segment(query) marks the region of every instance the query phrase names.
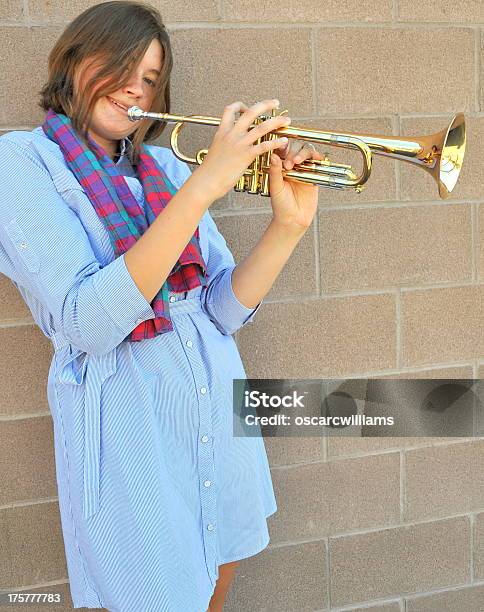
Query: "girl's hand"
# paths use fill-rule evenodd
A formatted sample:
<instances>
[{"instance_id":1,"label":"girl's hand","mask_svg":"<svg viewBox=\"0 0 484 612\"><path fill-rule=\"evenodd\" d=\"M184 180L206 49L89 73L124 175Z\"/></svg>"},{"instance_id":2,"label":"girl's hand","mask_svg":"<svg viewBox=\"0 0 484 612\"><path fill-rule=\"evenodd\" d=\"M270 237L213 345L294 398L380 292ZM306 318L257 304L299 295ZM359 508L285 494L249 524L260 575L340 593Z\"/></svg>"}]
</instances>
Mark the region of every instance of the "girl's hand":
<instances>
[{"instance_id":1,"label":"girl's hand","mask_svg":"<svg viewBox=\"0 0 484 612\"><path fill-rule=\"evenodd\" d=\"M320 160L324 159L323 155L304 144L291 139L286 146L275 149L272 155L269 173L269 183L273 218L279 225L304 231L310 226L316 212L318 203L318 186L306 183L283 179L283 169L290 170L297 164L301 163L305 160L315 159Z\"/></svg>"},{"instance_id":2,"label":"girl's hand","mask_svg":"<svg viewBox=\"0 0 484 612\"><path fill-rule=\"evenodd\" d=\"M225 107L220 124L202 164L191 175L202 180L201 184L212 200L218 199L231 190L257 156L274 149L284 147L288 141L286 137L265 141L255 145L256 141L264 135L275 130L288 125L290 121L284 116L278 116L264 121L254 128L249 129L257 117L279 106L278 100L266 100L247 107L243 102L235 102ZM244 113L236 120L236 112Z\"/></svg>"}]
</instances>

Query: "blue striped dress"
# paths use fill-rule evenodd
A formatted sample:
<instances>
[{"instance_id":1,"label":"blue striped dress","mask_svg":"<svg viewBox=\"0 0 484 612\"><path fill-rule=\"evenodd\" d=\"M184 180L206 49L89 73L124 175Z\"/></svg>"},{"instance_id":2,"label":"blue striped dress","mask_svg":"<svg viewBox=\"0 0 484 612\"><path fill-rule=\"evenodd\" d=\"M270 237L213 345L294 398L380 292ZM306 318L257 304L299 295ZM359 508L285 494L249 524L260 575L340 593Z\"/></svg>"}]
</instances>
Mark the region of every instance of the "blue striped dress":
<instances>
[{"instance_id":1,"label":"blue striped dress","mask_svg":"<svg viewBox=\"0 0 484 612\"><path fill-rule=\"evenodd\" d=\"M267 520L277 509L263 437L235 437L233 431L232 379L247 377L232 334L253 319L257 310L241 305L232 290L231 275L236 263L208 210L200 222L200 247L209 272L209 286L169 296L174 330L133 344L125 339L136 325L156 315L128 272L123 255L116 258L105 230L81 185L66 165L60 149L38 127L31 131L13 131L0 137L0 271L12 280L29 308L36 324L54 345L46 390L54 428L57 486L70 589L74 607L105 608L113 612L206 612L217 580L218 565L255 555L269 544ZM150 150L178 189L189 176L191 170L167 148L149 144ZM125 139L117 165L141 206L145 205L142 187L128 159L129 139Z\"/></svg>"}]
</instances>

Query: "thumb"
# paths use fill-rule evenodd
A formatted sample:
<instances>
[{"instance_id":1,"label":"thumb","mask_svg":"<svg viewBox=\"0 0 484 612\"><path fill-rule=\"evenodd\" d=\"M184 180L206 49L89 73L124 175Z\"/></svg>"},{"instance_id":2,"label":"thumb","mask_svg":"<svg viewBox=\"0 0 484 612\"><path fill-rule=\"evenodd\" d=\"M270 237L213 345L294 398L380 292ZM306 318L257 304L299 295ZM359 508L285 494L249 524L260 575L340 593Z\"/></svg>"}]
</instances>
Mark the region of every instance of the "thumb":
<instances>
[{"instance_id":1,"label":"thumb","mask_svg":"<svg viewBox=\"0 0 484 612\"><path fill-rule=\"evenodd\" d=\"M270 193L277 193L281 192L284 188L284 184L282 172L282 160L276 153L272 153L270 157L269 175L270 187Z\"/></svg>"}]
</instances>

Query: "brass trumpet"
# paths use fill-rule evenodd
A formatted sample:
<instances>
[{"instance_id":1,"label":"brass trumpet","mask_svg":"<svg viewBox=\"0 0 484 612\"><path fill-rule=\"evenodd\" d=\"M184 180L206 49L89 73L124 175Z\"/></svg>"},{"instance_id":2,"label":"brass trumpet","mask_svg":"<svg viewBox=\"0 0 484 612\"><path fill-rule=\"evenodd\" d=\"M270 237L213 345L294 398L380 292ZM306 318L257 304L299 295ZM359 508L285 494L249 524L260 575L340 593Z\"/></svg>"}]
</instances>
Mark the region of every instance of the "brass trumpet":
<instances>
[{"instance_id":1,"label":"brass trumpet","mask_svg":"<svg viewBox=\"0 0 484 612\"><path fill-rule=\"evenodd\" d=\"M360 150L363 160L363 167L360 175L355 174L351 166L346 164L332 163L326 153L323 160L308 160L296 165L290 170L283 169L283 178L336 189L352 188L359 194L371 175L373 153L411 163L429 172L437 183L440 197L444 199L448 197L456 185L461 169L465 152L466 138L465 119L463 113L458 113L453 118L448 127L432 135L413 137L392 136L388 137L370 134L335 132L326 132L306 127L291 126L280 128L263 136L257 143L282 136L334 146ZM176 123L171 135L170 142L173 152L180 160L193 164L201 164L209 149L200 149L194 158L188 157L181 152L178 146L178 136L185 123L218 126L222 120L216 117L196 115L187 116L164 113L146 112L136 106L128 108L128 115L131 121L150 119ZM269 196L269 160L271 152L269 151L256 158L234 186L234 191ZM254 127L263 121L275 116L275 108L270 115L260 115L250 127ZM284 110L281 115L288 112Z\"/></svg>"}]
</instances>

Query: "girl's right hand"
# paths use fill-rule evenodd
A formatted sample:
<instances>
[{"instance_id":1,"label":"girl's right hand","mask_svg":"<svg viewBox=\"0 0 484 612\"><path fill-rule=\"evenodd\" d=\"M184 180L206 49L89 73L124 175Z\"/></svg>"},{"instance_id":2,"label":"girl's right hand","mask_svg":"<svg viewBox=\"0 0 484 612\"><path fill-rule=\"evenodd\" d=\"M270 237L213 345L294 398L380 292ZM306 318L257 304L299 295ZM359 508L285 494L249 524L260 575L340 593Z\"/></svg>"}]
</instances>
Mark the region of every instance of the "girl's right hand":
<instances>
[{"instance_id":1,"label":"girl's right hand","mask_svg":"<svg viewBox=\"0 0 484 612\"><path fill-rule=\"evenodd\" d=\"M288 141L286 137L265 141L258 144L254 144L257 140L266 134L282 127L286 127L290 122L290 118L286 116L278 116L266 120L254 128L249 129L258 116L279 106L278 100L265 100L248 107L242 102L235 102L225 107L221 121L206 155L201 165L192 173L192 177L202 181L203 187L212 201L222 197L233 187L257 156L274 149L284 147ZM244 113L236 120L235 116L238 111Z\"/></svg>"}]
</instances>

